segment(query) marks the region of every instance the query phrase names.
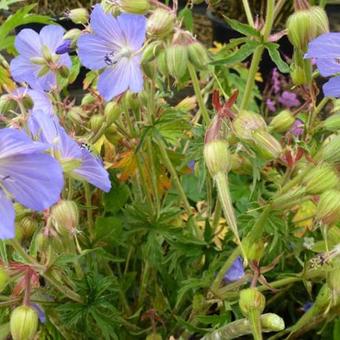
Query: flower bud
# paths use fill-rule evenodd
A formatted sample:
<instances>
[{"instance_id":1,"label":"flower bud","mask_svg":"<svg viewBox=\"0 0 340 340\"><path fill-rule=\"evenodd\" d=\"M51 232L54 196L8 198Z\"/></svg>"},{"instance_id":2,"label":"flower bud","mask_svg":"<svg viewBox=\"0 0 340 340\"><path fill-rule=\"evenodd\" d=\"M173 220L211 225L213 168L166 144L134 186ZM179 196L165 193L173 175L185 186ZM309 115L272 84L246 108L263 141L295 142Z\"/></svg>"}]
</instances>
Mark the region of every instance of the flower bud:
<instances>
[{"instance_id":1,"label":"flower bud","mask_svg":"<svg viewBox=\"0 0 340 340\"><path fill-rule=\"evenodd\" d=\"M92 94L88 93L85 95L84 96L81 101L81 105L84 106L82 105L87 105L95 103L96 99Z\"/></svg>"},{"instance_id":2,"label":"flower bud","mask_svg":"<svg viewBox=\"0 0 340 340\"><path fill-rule=\"evenodd\" d=\"M204 146L204 156L205 162L212 177L220 172L224 173L229 171L230 167L230 154L227 142L223 140L217 140L206 143Z\"/></svg>"},{"instance_id":3,"label":"flower bud","mask_svg":"<svg viewBox=\"0 0 340 340\"><path fill-rule=\"evenodd\" d=\"M290 16L287 21L288 37L293 46L299 50L306 51L309 42L316 38L318 36L329 31L329 25L328 18L326 12L322 8L317 6L314 6L307 9L299 10Z\"/></svg>"},{"instance_id":4,"label":"flower bud","mask_svg":"<svg viewBox=\"0 0 340 340\"><path fill-rule=\"evenodd\" d=\"M149 10L150 8L150 4L148 0L132 0L134 1L128 0L119 0L119 4L122 11L129 13L136 14L143 14Z\"/></svg>"},{"instance_id":5,"label":"flower bud","mask_svg":"<svg viewBox=\"0 0 340 340\"><path fill-rule=\"evenodd\" d=\"M9 110L14 109L15 105L15 101L9 96L11 95L4 95L0 97L0 114L3 114L8 112Z\"/></svg>"},{"instance_id":6,"label":"flower bud","mask_svg":"<svg viewBox=\"0 0 340 340\"><path fill-rule=\"evenodd\" d=\"M60 200L57 204L53 206L50 216L57 231L61 234L65 231L72 231L78 226L79 222L79 212L77 204L73 201L67 200Z\"/></svg>"},{"instance_id":7,"label":"flower bud","mask_svg":"<svg viewBox=\"0 0 340 340\"><path fill-rule=\"evenodd\" d=\"M265 248L265 244L263 240L261 239L260 239L255 242L250 242L246 239L242 241L242 242L247 255L247 259L250 261L259 261L262 257L264 253Z\"/></svg>"},{"instance_id":8,"label":"flower bud","mask_svg":"<svg viewBox=\"0 0 340 340\"><path fill-rule=\"evenodd\" d=\"M74 46L75 44L82 32L80 29L75 28L66 32L63 37L64 40L71 40L71 46Z\"/></svg>"},{"instance_id":9,"label":"flower bud","mask_svg":"<svg viewBox=\"0 0 340 340\"><path fill-rule=\"evenodd\" d=\"M160 51L160 49L161 45L159 41L154 41L149 44L144 48L142 58L142 64L146 64L153 60L158 54Z\"/></svg>"},{"instance_id":10,"label":"flower bud","mask_svg":"<svg viewBox=\"0 0 340 340\"><path fill-rule=\"evenodd\" d=\"M317 208L316 218L320 221L327 225L331 225L339 221L340 217L340 191L332 189L324 192L320 195L320 199Z\"/></svg>"},{"instance_id":11,"label":"flower bud","mask_svg":"<svg viewBox=\"0 0 340 340\"><path fill-rule=\"evenodd\" d=\"M157 8L157 10L156 8L150 17L149 17L147 25L147 30L148 34L154 37L161 38L165 37L170 34L173 30L175 21L175 16L172 12L162 8Z\"/></svg>"},{"instance_id":12,"label":"flower bud","mask_svg":"<svg viewBox=\"0 0 340 340\"><path fill-rule=\"evenodd\" d=\"M281 145L271 134L266 131L258 130L257 130L253 132L253 143L254 141L256 152L257 150L262 158L270 160L273 159L277 159L282 153L282 149Z\"/></svg>"},{"instance_id":13,"label":"flower bud","mask_svg":"<svg viewBox=\"0 0 340 340\"><path fill-rule=\"evenodd\" d=\"M81 107L77 106L73 106L68 113L68 118L72 121L76 123L83 123L83 118L86 118L86 114L85 113L82 109Z\"/></svg>"},{"instance_id":14,"label":"flower bud","mask_svg":"<svg viewBox=\"0 0 340 340\"><path fill-rule=\"evenodd\" d=\"M251 175L252 173L252 165L248 158L244 157L237 153L238 154L232 154L231 157L231 171L237 174L242 175Z\"/></svg>"},{"instance_id":15,"label":"flower bud","mask_svg":"<svg viewBox=\"0 0 340 340\"><path fill-rule=\"evenodd\" d=\"M169 72L167 61L167 54L165 50L162 50L157 57L157 62L158 68L160 72L163 76L168 76Z\"/></svg>"},{"instance_id":16,"label":"flower bud","mask_svg":"<svg viewBox=\"0 0 340 340\"><path fill-rule=\"evenodd\" d=\"M208 63L209 63L209 59L208 54L206 49L202 44L197 41L194 42L188 45L188 56L190 61L196 68L200 69L204 69L206 68Z\"/></svg>"},{"instance_id":17,"label":"flower bud","mask_svg":"<svg viewBox=\"0 0 340 340\"><path fill-rule=\"evenodd\" d=\"M284 329L285 328L285 324L283 319L279 316L277 314L271 313L268 313L261 315L261 324L263 329L267 329L273 331L280 331Z\"/></svg>"},{"instance_id":18,"label":"flower bud","mask_svg":"<svg viewBox=\"0 0 340 340\"><path fill-rule=\"evenodd\" d=\"M25 216L16 223L17 230L18 229L20 229L22 238L27 239L29 239L33 234L37 228L38 226L38 224L36 220L30 216Z\"/></svg>"},{"instance_id":19,"label":"flower bud","mask_svg":"<svg viewBox=\"0 0 340 340\"><path fill-rule=\"evenodd\" d=\"M10 278L7 271L6 270L2 265L0 268L0 292L2 292L7 285L8 283Z\"/></svg>"},{"instance_id":20,"label":"flower bud","mask_svg":"<svg viewBox=\"0 0 340 340\"><path fill-rule=\"evenodd\" d=\"M196 97L194 96L192 97L187 97L185 98L175 106L175 108L181 111L188 112L194 110L196 107Z\"/></svg>"},{"instance_id":21,"label":"flower bud","mask_svg":"<svg viewBox=\"0 0 340 340\"><path fill-rule=\"evenodd\" d=\"M283 110L273 118L269 125L269 130L271 131L275 131L281 133L285 132L294 124L295 120L294 116L292 114L289 110Z\"/></svg>"},{"instance_id":22,"label":"flower bud","mask_svg":"<svg viewBox=\"0 0 340 340\"><path fill-rule=\"evenodd\" d=\"M326 191L334 188L338 184L339 180L336 172L334 168L327 164L319 164L307 173L307 174L303 180L303 183L306 187L306 192L309 194L320 194Z\"/></svg>"},{"instance_id":23,"label":"flower bud","mask_svg":"<svg viewBox=\"0 0 340 340\"><path fill-rule=\"evenodd\" d=\"M334 132L338 132L336 131L340 130L340 113L337 113L327 118L322 124L323 129Z\"/></svg>"},{"instance_id":24,"label":"flower bud","mask_svg":"<svg viewBox=\"0 0 340 340\"><path fill-rule=\"evenodd\" d=\"M89 18L89 14L86 8L77 8L69 11L68 10L67 16L73 23L78 24L85 24L88 22Z\"/></svg>"},{"instance_id":25,"label":"flower bud","mask_svg":"<svg viewBox=\"0 0 340 340\"><path fill-rule=\"evenodd\" d=\"M180 80L185 74L187 70L188 59L188 55L187 46L176 44L172 46L169 46L166 50L166 59L168 68L170 75L171 75L178 80Z\"/></svg>"},{"instance_id":26,"label":"flower bud","mask_svg":"<svg viewBox=\"0 0 340 340\"><path fill-rule=\"evenodd\" d=\"M36 311L31 307L24 305L16 308L12 311L10 318L10 329L13 340L32 340L37 332L38 326L38 315Z\"/></svg>"},{"instance_id":27,"label":"flower bud","mask_svg":"<svg viewBox=\"0 0 340 340\"><path fill-rule=\"evenodd\" d=\"M248 316L251 311L256 311L260 314L262 314L266 304L265 296L255 288L247 288L249 289L244 289L240 291L239 305L242 313L245 317L249 317Z\"/></svg>"},{"instance_id":28,"label":"flower bud","mask_svg":"<svg viewBox=\"0 0 340 340\"><path fill-rule=\"evenodd\" d=\"M108 126L109 125L110 125L116 121L120 115L121 111L121 110L117 102L111 101L106 104L104 111L105 120Z\"/></svg>"},{"instance_id":29,"label":"flower bud","mask_svg":"<svg viewBox=\"0 0 340 340\"><path fill-rule=\"evenodd\" d=\"M328 162L331 163L336 164L340 162L340 135L337 135L324 142L321 148L315 157L315 160Z\"/></svg>"},{"instance_id":30,"label":"flower bud","mask_svg":"<svg viewBox=\"0 0 340 340\"><path fill-rule=\"evenodd\" d=\"M241 111L238 115L233 122L233 126L235 133L240 140L251 141L253 138L253 132L259 129L266 129L266 123L262 116L258 114L254 113L250 111Z\"/></svg>"},{"instance_id":31,"label":"flower bud","mask_svg":"<svg viewBox=\"0 0 340 340\"><path fill-rule=\"evenodd\" d=\"M298 65L298 63L292 63L291 66L291 77L292 81L295 86L303 85L307 83L307 79L306 76L305 71L302 66Z\"/></svg>"},{"instance_id":32,"label":"flower bud","mask_svg":"<svg viewBox=\"0 0 340 340\"><path fill-rule=\"evenodd\" d=\"M316 205L310 200L306 201L303 201L299 206L297 211L292 219L292 221L297 228L302 228L302 230L296 231L294 233L295 236L300 237L304 235L306 231L307 230L311 230L313 226L313 219L317 209Z\"/></svg>"},{"instance_id":33,"label":"flower bud","mask_svg":"<svg viewBox=\"0 0 340 340\"><path fill-rule=\"evenodd\" d=\"M96 114L96 115L91 116L89 123L91 131L95 132L99 130L103 124L105 120L105 118L104 116L100 114Z\"/></svg>"}]
</instances>

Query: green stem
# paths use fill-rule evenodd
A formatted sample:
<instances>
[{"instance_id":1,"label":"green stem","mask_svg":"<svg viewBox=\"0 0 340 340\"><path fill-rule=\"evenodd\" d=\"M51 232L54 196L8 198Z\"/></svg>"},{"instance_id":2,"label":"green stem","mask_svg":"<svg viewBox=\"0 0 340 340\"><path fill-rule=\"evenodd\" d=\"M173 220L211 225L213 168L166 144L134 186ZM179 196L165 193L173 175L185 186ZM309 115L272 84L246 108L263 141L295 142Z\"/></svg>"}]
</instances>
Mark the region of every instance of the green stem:
<instances>
[{"instance_id":1,"label":"green stem","mask_svg":"<svg viewBox=\"0 0 340 340\"><path fill-rule=\"evenodd\" d=\"M250 323L254 340L261 340L263 339L262 334L262 330L260 318L260 313L256 310L250 310L248 315L248 319Z\"/></svg>"},{"instance_id":2,"label":"green stem","mask_svg":"<svg viewBox=\"0 0 340 340\"><path fill-rule=\"evenodd\" d=\"M240 110L246 110L248 107L252 99L252 93L253 87L255 83L255 79L258 68L264 49L264 45L262 44L255 49L250 67L246 85L245 89L240 106ZM267 7L266 17L266 21L263 30L263 41L266 42L268 38L272 28L274 16L274 10L275 0L268 0Z\"/></svg>"},{"instance_id":3,"label":"green stem","mask_svg":"<svg viewBox=\"0 0 340 340\"><path fill-rule=\"evenodd\" d=\"M198 102L201 113L202 113L203 119L207 127L209 125L210 121L209 115L201 93L199 82L199 81L196 74L196 70L194 66L190 63L189 62L188 67L188 68L192 82L196 98Z\"/></svg>"},{"instance_id":4,"label":"green stem","mask_svg":"<svg viewBox=\"0 0 340 340\"><path fill-rule=\"evenodd\" d=\"M242 0L243 5L247 19L248 22L250 26L254 27L255 26L252 14L250 8L248 0Z\"/></svg>"},{"instance_id":5,"label":"green stem","mask_svg":"<svg viewBox=\"0 0 340 340\"><path fill-rule=\"evenodd\" d=\"M87 182L84 182L83 185L84 185L85 195L86 206L87 218L88 226L89 230L89 234L92 241L94 238L94 224L92 206L92 196L90 186Z\"/></svg>"},{"instance_id":6,"label":"green stem","mask_svg":"<svg viewBox=\"0 0 340 340\"><path fill-rule=\"evenodd\" d=\"M76 302L81 303L83 302L80 296L76 293L60 282L57 281L51 274L44 271L43 266L36 262L34 258L27 254L20 244L16 239L13 239L8 241L15 250L27 263L32 265L37 269L38 269L41 275L52 285L59 291L67 297Z\"/></svg>"},{"instance_id":7,"label":"green stem","mask_svg":"<svg viewBox=\"0 0 340 340\"><path fill-rule=\"evenodd\" d=\"M321 8L325 8L325 7L327 4L327 0L320 0L319 5Z\"/></svg>"},{"instance_id":8,"label":"green stem","mask_svg":"<svg viewBox=\"0 0 340 340\"><path fill-rule=\"evenodd\" d=\"M312 127L314 122L318 115L326 105L330 99L329 97L324 97L320 102L312 113L311 112L310 118L308 122L308 129L310 130Z\"/></svg>"}]
</instances>

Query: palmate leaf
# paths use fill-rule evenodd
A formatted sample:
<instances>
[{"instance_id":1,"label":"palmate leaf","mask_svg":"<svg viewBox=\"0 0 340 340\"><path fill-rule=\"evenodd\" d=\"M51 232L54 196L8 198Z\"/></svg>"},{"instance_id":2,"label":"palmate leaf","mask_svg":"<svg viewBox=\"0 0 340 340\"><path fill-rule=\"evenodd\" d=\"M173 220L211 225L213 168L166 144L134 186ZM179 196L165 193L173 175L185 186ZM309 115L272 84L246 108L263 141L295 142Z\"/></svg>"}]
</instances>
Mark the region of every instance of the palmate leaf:
<instances>
[{"instance_id":1,"label":"palmate leaf","mask_svg":"<svg viewBox=\"0 0 340 340\"><path fill-rule=\"evenodd\" d=\"M9 39L11 33L16 27L27 24L32 23L49 24L53 23L52 19L47 16L35 14L30 13L32 9L37 5L33 4L21 8L13 14L8 17L5 21L0 27L0 41L2 42L0 46L0 50L6 49L10 50L13 48L13 44L14 40ZM5 44L2 43L5 42Z\"/></svg>"},{"instance_id":2,"label":"palmate leaf","mask_svg":"<svg viewBox=\"0 0 340 340\"><path fill-rule=\"evenodd\" d=\"M265 46L268 51L269 55L272 60L276 65L280 71L280 72L285 73L289 73L290 69L288 64L282 60L278 48L279 50L279 44L273 43L266 43Z\"/></svg>"},{"instance_id":3,"label":"palmate leaf","mask_svg":"<svg viewBox=\"0 0 340 340\"><path fill-rule=\"evenodd\" d=\"M224 18L230 27L240 33L247 36L260 37L261 35L259 31L249 25L242 23L237 20L231 19L227 17L224 17Z\"/></svg>"}]
</instances>

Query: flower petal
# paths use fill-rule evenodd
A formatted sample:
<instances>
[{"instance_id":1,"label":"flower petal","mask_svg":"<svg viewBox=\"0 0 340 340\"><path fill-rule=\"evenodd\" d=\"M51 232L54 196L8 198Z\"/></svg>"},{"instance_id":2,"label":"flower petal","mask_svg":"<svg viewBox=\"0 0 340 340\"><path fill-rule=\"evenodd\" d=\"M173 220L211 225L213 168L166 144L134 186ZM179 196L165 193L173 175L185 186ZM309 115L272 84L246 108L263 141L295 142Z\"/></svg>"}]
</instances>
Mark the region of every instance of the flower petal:
<instances>
[{"instance_id":1,"label":"flower petal","mask_svg":"<svg viewBox=\"0 0 340 340\"><path fill-rule=\"evenodd\" d=\"M116 18L111 15L113 14L105 13L101 5L95 5L90 18L90 24L95 34L99 36L104 40L111 44L115 44L113 45L117 47L126 45L126 39L125 35L122 31L118 22Z\"/></svg>"},{"instance_id":2,"label":"flower petal","mask_svg":"<svg viewBox=\"0 0 340 340\"><path fill-rule=\"evenodd\" d=\"M117 17L121 30L125 37L126 43L124 44L131 47L135 50L139 50L142 46L145 40L146 32L146 19L143 15L138 15L123 13Z\"/></svg>"},{"instance_id":3,"label":"flower petal","mask_svg":"<svg viewBox=\"0 0 340 340\"><path fill-rule=\"evenodd\" d=\"M317 58L316 61L317 67L320 72L321 75L326 77L329 76L333 75L339 72L340 72L340 65L335 59Z\"/></svg>"},{"instance_id":4,"label":"flower petal","mask_svg":"<svg viewBox=\"0 0 340 340\"><path fill-rule=\"evenodd\" d=\"M140 63L140 57L138 56L136 57L135 57L129 62L130 70L129 89L133 92L137 93L142 91L143 89L143 85L144 81L143 78L143 74Z\"/></svg>"},{"instance_id":5,"label":"flower petal","mask_svg":"<svg viewBox=\"0 0 340 340\"><path fill-rule=\"evenodd\" d=\"M28 94L31 98L33 102L33 111L42 111L47 114L54 114L54 109L51 101L49 96L46 92L35 90L28 89L27 92Z\"/></svg>"},{"instance_id":6,"label":"flower petal","mask_svg":"<svg viewBox=\"0 0 340 340\"><path fill-rule=\"evenodd\" d=\"M56 49L63 41L63 36L65 32L64 28L60 26L54 25L47 25L49 26L44 26L41 30L39 35L41 44L47 46L51 53L52 54L54 54Z\"/></svg>"},{"instance_id":7,"label":"flower petal","mask_svg":"<svg viewBox=\"0 0 340 340\"><path fill-rule=\"evenodd\" d=\"M15 217L15 213L14 208L12 203L6 196L4 192L0 189L0 239L11 239L15 237L15 223L14 225Z\"/></svg>"},{"instance_id":8,"label":"flower petal","mask_svg":"<svg viewBox=\"0 0 340 340\"><path fill-rule=\"evenodd\" d=\"M305 53L305 58L328 58L326 59L335 58L340 58L340 33L326 33L321 35L309 43L308 50L306 54Z\"/></svg>"},{"instance_id":9,"label":"flower petal","mask_svg":"<svg viewBox=\"0 0 340 340\"><path fill-rule=\"evenodd\" d=\"M58 162L50 156L46 154L34 153L35 154L19 155L13 156L6 158L5 162L0 161L0 172L1 176L6 178L1 180L1 183L8 192L13 195L16 200L23 205L31 209L40 211L48 208L59 200L61 191L63 187L63 177L62 170Z\"/></svg>"},{"instance_id":10,"label":"flower petal","mask_svg":"<svg viewBox=\"0 0 340 340\"><path fill-rule=\"evenodd\" d=\"M10 70L13 78L18 82L26 82L30 84L35 84L37 81L37 75L40 69L40 67L41 66L32 64L28 59L24 57L19 55L11 61L10 66Z\"/></svg>"},{"instance_id":11,"label":"flower petal","mask_svg":"<svg viewBox=\"0 0 340 340\"><path fill-rule=\"evenodd\" d=\"M98 70L107 66L105 62L105 56L113 51L115 47L111 44L104 40L98 36L93 34L85 34L80 36L78 40L78 55L80 59L82 64L86 67L92 70Z\"/></svg>"},{"instance_id":12,"label":"flower petal","mask_svg":"<svg viewBox=\"0 0 340 340\"><path fill-rule=\"evenodd\" d=\"M340 76L337 77L334 77L329 80L323 87L323 91L325 96L340 98Z\"/></svg>"},{"instance_id":13,"label":"flower petal","mask_svg":"<svg viewBox=\"0 0 340 340\"><path fill-rule=\"evenodd\" d=\"M20 31L15 40L15 46L18 52L23 56L28 58L41 56L41 46L39 36L39 34L31 29L24 29Z\"/></svg>"},{"instance_id":14,"label":"flower petal","mask_svg":"<svg viewBox=\"0 0 340 340\"><path fill-rule=\"evenodd\" d=\"M88 151L88 150L82 148L82 159L81 157L82 163L79 169L74 170L74 173L83 178L88 182L97 187L103 191L106 192L110 191L111 187L111 183L109 179L109 175L103 166L102 162Z\"/></svg>"},{"instance_id":15,"label":"flower petal","mask_svg":"<svg viewBox=\"0 0 340 340\"><path fill-rule=\"evenodd\" d=\"M118 62L114 67L109 67L105 69L103 73L99 77L98 83L97 85L99 93L104 97L104 99L108 101L115 97L124 92L128 89L130 81L130 73L129 58L121 58Z\"/></svg>"},{"instance_id":16,"label":"flower petal","mask_svg":"<svg viewBox=\"0 0 340 340\"><path fill-rule=\"evenodd\" d=\"M15 129L9 128L0 129L0 167L2 161L8 157L18 155L34 153L43 151L47 149L48 145L40 143L33 142L27 135L22 132Z\"/></svg>"}]
</instances>

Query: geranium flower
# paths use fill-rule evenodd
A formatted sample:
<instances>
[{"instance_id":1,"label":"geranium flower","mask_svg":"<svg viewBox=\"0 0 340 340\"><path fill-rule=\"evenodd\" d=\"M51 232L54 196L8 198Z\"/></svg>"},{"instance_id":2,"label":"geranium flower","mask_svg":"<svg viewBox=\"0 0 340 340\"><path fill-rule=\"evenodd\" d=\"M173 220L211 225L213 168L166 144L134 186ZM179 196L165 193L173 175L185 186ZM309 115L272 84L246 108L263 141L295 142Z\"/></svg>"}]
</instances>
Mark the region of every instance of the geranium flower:
<instances>
[{"instance_id":1,"label":"geranium flower","mask_svg":"<svg viewBox=\"0 0 340 340\"><path fill-rule=\"evenodd\" d=\"M81 36L78 40L78 55L83 65L92 70L103 70L99 77L98 84L98 90L105 100L110 100L114 97L128 90L132 92L140 92L143 87L143 76L140 63L141 57L139 52L145 40L146 26L146 20L144 16L123 13L117 17L114 17L110 14L106 14L100 5L96 5L93 10L91 15L90 22L92 33L87 33Z\"/></svg>"},{"instance_id":2,"label":"geranium flower","mask_svg":"<svg viewBox=\"0 0 340 340\"><path fill-rule=\"evenodd\" d=\"M52 146L53 152L55 156L68 171L72 175L77 178L88 182L106 192L108 192L111 188L111 184L108 173L105 169L100 159L92 154L87 148L80 145L70 137L59 123L57 116L53 114L49 115L42 111L33 111L29 120L29 126L31 133L41 141Z\"/></svg>"},{"instance_id":3,"label":"geranium flower","mask_svg":"<svg viewBox=\"0 0 340 340\"><path fill-rule=\"evenodd\" d=\"M39 34L31 29L23 29L17 36L15 42L15 46L20 55L11 61L10 66L11 73L14 79L18 82L25 82L29 84L31 88L48 91L56 85L56 72L61 67L71 68L72 63L68 54L64 54L60 55L56 54L56 50L63 42L63 36L65 31L62 27L54 25L49 25L42 28Z\"/></svg>"},{"instance_id":4,"label":"geranium flower","mask_svg":"<svg viewBox=\"0 0 340 340\"><path fill-rule=\"evenodd\" d=\"M15 227L14 223L15 215L12 199L33 210L41 211L48 208L59 200L63 184L62 170L58 162L49 155L41 153L48 148L48 144L36 143L31 140L23 133L17 130L8 128L4 128L0 130L0 239L9 239L15 237Z\"/></svg>"},{"instance_id":5,"label":"geranium flower","mask_svg":"<svg viewBox=\"0 0 340 340\"><path fill-rule=\"evenodd\" d=\"M309 43L308 51L305 55L305 58L315 58L316 63L321 75L326 77L334 75L340 72L340 33L325 33L315 39ZM325 96L340 97L340 76L337 76L330 79L323 87L323 89Z\"/></svg>"},{"instance_id":6,"label":"geranium flower","mask_svg":"<svg viewBox=\"0 0 340 340\"><path fill-rule=\"evenodd\" d=\"M241 257L239 256L233 263L231 267L229 269L225 274L224 277L224 281L227 282L232 282L240 280L245 274L243 265L243 261Z\"/></svg>"}]
</instances>

